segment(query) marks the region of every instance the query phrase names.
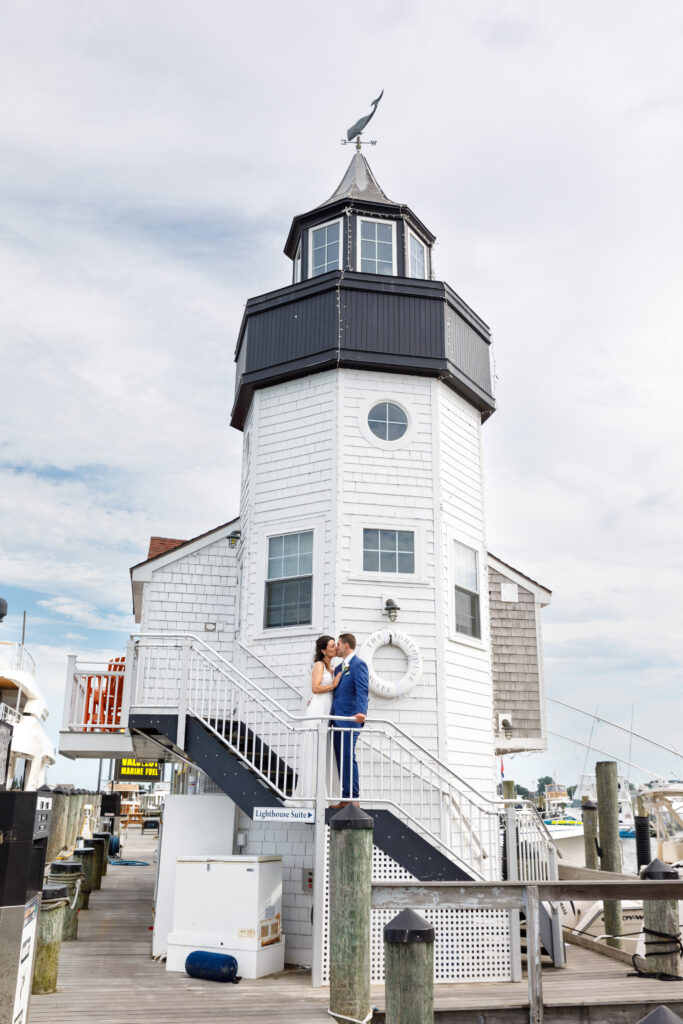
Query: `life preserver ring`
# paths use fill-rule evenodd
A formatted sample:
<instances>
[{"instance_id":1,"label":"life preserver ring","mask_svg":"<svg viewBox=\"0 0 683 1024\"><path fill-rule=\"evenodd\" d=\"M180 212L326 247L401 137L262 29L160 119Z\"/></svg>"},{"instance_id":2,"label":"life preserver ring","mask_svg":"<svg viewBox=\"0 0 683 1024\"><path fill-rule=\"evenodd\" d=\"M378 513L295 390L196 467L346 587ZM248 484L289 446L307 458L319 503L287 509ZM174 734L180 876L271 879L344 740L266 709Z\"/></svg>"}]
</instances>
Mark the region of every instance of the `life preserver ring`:
<instances>
[{"instance_id":1,"label":"life preserver ring","mask_svg":"<svg viewBox=\"0 0 683 1024\"><path fill-rule=\"evenodd\" d=\"M379 696L392 699L404 696L414 688L421 678L423 665L423 659L419 648L413 639L406 634L391 627L383 627L369 636L362 646L359 652L360 657L367 662L369 671L369 690ZM397 646L406 655L408 663L407 671L399 681L392 682L381 679L373 669L372 661L375 651L380 647L389 645Z\"/></svg>"}]
</instances>

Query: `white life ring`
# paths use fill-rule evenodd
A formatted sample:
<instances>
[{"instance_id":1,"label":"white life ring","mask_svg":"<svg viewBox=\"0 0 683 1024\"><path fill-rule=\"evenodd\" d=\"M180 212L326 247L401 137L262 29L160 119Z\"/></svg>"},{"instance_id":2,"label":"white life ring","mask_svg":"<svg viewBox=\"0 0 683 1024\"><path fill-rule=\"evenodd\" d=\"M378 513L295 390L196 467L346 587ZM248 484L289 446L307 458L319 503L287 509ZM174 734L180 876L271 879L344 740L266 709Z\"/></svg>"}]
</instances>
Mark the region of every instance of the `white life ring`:
<instances>
[{"instance_id":1,"label":"white life ring","mask_svg":"<svg viewBox=\"0 0 683 1024\"><path fill-rule=\"evenodd\" d=\"M379 696L392 699L404 696L414 688L421 678L423 666L423 659L419 648L413 639L406 634L391 627L383 627L369 636L362 646L359 652L360 657L367 662L369 671L369 690ZM378 647L394 645L404 652L408 661L407 671L399 681L393 682L382 680L374 670L372 664L373 656Z\"/></svg>"}]
</instances>

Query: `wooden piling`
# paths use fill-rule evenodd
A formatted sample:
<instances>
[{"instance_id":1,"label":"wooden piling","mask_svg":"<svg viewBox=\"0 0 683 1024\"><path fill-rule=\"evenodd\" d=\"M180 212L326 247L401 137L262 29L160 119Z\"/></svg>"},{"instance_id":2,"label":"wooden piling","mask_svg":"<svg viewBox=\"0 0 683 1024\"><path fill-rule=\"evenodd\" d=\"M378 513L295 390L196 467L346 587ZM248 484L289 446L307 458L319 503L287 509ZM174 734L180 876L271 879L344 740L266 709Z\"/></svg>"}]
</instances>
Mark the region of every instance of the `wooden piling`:
<instances>
[{"instance_id":1,"label":"wooden piling","mask_svg":"<svg viewBox=\"0 0 683 1024\"><path fill-rule=\"evenodd\" d=\"M618 795L618 771L616 761L596 762L596 772L600 851L600 870L621 873L622 865L618 815L619 810ZM605 932L609 935L618 936L622 934L623 928L622 908L621 901L604 901ZM611 938L606 940L608 945L621 949L623 945L620 938Z\"/></svg>"},{"instance_id":2,"label":"wooden piling","mask_svg":"<svg viewBox=\"0 0 683 1024\"><path fill-rule=\"evenodd\" d=\"M370 1020L372 1014L370 1004L370 911L373 835L373 818L352 803L330 819L329 889L330 921L330 1012L340 1024L349 1024L344 1018L360 1021Z\"/></svg>"},{"instance_id":3,"label":"wooden piling","mask_svg":"<svg viewBox=\"0 0 683 1024\"><path fill-rule=\"evenodd\" d=\"M385 979L385 1024L434 1024L434 927L410 908L400 912L384 929Z\"/></svg>"},{"instance_id":4,"label":"wooden piling","mask_svg":"<svg viewBox=\"0 0 683 1024\"><path fill-rule=\"evenodd\" d=\"M676 977L680 975L679 937L680 933L679 910L678 900L643 900L643 920L645 948L645 966L641 968L651 974L664 974ZM650 880L679 878L679 872L672 866L656 859L641 871L641 878Z\"/></svg>"},{"instance_id":5,"label":"wooden piling","mask_svg":"<svg viewBox=\"0 0 683 1024\"><path fill-rule=\"evenodd\" d=\"M512 780L503 780L502 787L502 791L503 799L508 800L514 800L517 795L515 782Z\"/></svg>"},{"instance_id":6,"label":"wooden piling","mask_svg":"<svg viewBox=\"0 0 683 1024\"><path fill-rule=\"evenodd\" d=\"M598 805L587 799L582 805L581 812L584 831L584 848L585 864L586 868L597 870L599 866L598 843Z\"/></svg>"}]
</instances>

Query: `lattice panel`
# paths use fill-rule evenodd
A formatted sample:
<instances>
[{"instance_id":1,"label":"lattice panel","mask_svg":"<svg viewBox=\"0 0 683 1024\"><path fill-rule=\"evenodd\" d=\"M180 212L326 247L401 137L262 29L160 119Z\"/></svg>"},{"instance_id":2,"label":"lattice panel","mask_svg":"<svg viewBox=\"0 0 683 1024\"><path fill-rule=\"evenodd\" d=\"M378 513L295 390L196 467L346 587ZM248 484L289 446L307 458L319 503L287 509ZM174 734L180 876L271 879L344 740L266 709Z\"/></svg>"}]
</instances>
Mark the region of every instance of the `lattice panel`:
<instances>
[{"instance_id":1,"label":"lattice panel","mask_svg":"<svg viewBox=\"0 0 683 1024\"><path fill-rule=\"evenodd\" d=\"M473 910L453 910L415 907L414 909L435 926L434 962L436 982L494 981L510 981L511 977L509 912L483 909ZM384 979L384 954L383 931L385 925L396 915L397 911L373 909L371 919L371 982L382 983ZM374 845L372 875L374 881L418 880ZM323 937L323 984L329 984L329 826L326 831L325 875Z\"/></svg>"}]
</instances>

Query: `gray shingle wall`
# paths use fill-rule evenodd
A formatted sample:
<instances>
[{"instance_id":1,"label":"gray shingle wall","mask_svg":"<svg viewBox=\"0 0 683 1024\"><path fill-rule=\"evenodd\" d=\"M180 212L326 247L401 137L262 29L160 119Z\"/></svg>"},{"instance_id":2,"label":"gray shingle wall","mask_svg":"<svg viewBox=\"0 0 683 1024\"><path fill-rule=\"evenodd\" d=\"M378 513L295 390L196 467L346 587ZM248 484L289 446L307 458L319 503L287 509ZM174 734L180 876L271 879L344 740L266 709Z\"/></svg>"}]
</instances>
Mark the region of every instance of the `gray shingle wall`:
<instances>
[{"instance_id":1,"label":"gray shingle wall","mask_svg":"<svg viewBox=\"0 0 683 1024\"><path fill-rule=\"evenodd\" d=\"M511 712L515 739L522 737L538 740L542 738L538 654L538 641L536 625L535 602L534 594L519 585L517 602L501 600L501 583L509 581L489 565L490 620L493 663L494 711L496 727L499 713Z\"/></svg>"}]
</instances>

